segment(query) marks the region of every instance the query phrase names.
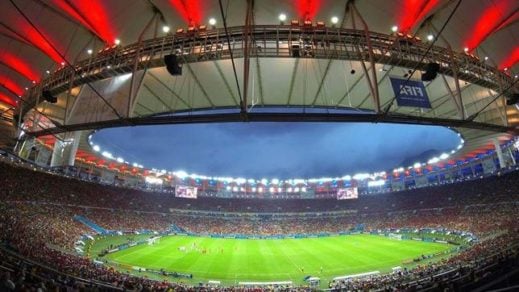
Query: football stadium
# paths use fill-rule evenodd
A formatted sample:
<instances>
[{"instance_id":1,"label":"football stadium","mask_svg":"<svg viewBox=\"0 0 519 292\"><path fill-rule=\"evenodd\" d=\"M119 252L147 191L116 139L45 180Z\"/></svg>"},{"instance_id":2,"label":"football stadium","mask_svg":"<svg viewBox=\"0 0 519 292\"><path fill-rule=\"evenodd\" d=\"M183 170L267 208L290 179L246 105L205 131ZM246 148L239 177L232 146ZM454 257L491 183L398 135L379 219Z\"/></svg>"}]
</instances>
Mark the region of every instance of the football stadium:
<instances>
[{"instance_id":1,"label":"football stadium","mask_svg":"<svg viewBox=\"0 0 519 292\"><path fill-rule=\"evenodd\" d=\"M0 291L519 291L519 0L63 0L0 0L0 135Z\"/></svg>"}]
</instances>

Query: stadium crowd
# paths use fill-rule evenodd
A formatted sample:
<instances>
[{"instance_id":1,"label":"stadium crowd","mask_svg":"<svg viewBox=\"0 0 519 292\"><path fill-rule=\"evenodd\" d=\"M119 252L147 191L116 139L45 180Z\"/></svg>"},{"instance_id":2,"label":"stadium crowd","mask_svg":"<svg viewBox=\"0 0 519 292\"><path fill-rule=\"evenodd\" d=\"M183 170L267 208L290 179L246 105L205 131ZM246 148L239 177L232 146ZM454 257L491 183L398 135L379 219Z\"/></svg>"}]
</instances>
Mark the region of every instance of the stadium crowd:
<instances>
[{"instance_id":1,"label":"stadium crowd","mask_svg":"<svg viewBox=\"0 0 519 292\"><path fill-rule=\"evenodd\" d=\"M185 200L165 195L98 185L0 163L0 182L2 186L0 208L0 239L3 244L0 250L0 290L10 291L53 290L65 289L102 291L109 286L140 291L145 290L188 289L187 285L156 281L129 275L95 263L89 259L73 254L74 242L83 234L95 234L90 228L73 219L75 215L83 215L104 228L129 232L144 230L165 231L173 224L192 233L267 235L328 232L333 233L349 230L362 223L367 231L372 230L407 227L419 229L429 227L474 232L483 240L451 258L396 273L355 280L330 282L330 288L340 290L394 289L406 290L429 287L443 287L455 289L484 278L510 265L517 264L518 221L519 173L512 173L499 177L398 193L361 197L357 200L342 202L331 200L272 200L220 199ZM307 204L314 214L289 215L237 214L232 212L308 212ZM231 217L214 214L181 213L175 209L187 209L231 212ZM319 213L326 210L355 210L334 215Z\"/></svg>"}]
</instances>

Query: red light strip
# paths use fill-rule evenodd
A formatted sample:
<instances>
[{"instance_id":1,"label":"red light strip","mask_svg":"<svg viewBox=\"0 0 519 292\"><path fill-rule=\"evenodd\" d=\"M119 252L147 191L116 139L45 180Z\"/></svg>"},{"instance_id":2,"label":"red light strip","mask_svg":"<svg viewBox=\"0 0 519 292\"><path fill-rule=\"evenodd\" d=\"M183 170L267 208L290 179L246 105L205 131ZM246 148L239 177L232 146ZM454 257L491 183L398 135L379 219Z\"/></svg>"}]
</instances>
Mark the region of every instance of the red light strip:
<instances>
[{"instance_id":1,"label":"red light strip","mask_svg":"<svg viewBox=\"0 0 519 292\"><path fill-rule=\"evenodd\" d=\"M512 1L516 0L508 1L503 0L496 2L486 9L479 17L474 25L472 30L465 42L465 47L467 47L470 52L477 48L486 38L494 32L497 31L506 20L513 15L507 16L512 8Z\"/></svg>"},{"instance_id":2,"label":"red light strip","mask_svg":"<svg viewBox=\"0 0 519 292\"><path fill-rule=\"evenodd\" d=\"M506 59L501 62L499 66L500 69L510 68L519 62L519 46L516 46Z\"/></svg>"},{"instance_id":3,"label":"red light strip","mask_svg":"<svg viewBox=\"0 0 519 292\"><path fill-rule=\"evenodd\" d=\"M199 0L169 0L171 5L180 15L189 26L200 25L202 20L201 6Z\"/></svg>"},{"instance_id":4,"label":"red light strip","mask_svg":"<svg viewBox=\"0 0 519 292\"><path fill-rule=\"evenodd\" d=\"M111 18L108 14L108 9L104 6L104 2L99 0L79 0L74 2L65 0L53 0L56 6L75 19L109 45L113 45L116 37L112 23L110 21Z\"/></svg>"},{"instance_id":5,"label":"red light strip","mask_svg":"<svg viewBox=\"0 0 519 292\"><path fill-rule=\"evenodd\" d=\"M440 0L404 0L404 6L400 9L399 24L398 22L399 31L405 34L409 33L432 11L440 4Z\"/></svg>"},{"instance_id":6,"label":"red light strip","mask_svg":"<svg viewBox=\"0 0 519 292\"><path fill-rule=\"evenodd\" d=\"M34 81L39 82L40 78L39 74L24 61L17 56L9 52L5 51L0 54L1 58L0 62L12 70L18 73L30 81Z\"/></svg>"},{"instance_id":7,"label":"red light strip","mask_svg":"<svg viewBox=\"0 0 519 292\"><path fill-rule=\"evenodd\" d=\"M296 0L296 9L298 13L301 20L313 20L317 14L321 6L322 2L322 0Z\"/></svg>"},{"instance_id":8,"label":"red light strip","mask_svg":"<svg viewBox=\"0 0 519 292\"><path fill-rule=\"evenodd\" d=\"M0 102L2 102L8 105L12 106L16 106L16 101L14 100L10 97L2 93L0 93Z\"/></svg>"}]
</instances>

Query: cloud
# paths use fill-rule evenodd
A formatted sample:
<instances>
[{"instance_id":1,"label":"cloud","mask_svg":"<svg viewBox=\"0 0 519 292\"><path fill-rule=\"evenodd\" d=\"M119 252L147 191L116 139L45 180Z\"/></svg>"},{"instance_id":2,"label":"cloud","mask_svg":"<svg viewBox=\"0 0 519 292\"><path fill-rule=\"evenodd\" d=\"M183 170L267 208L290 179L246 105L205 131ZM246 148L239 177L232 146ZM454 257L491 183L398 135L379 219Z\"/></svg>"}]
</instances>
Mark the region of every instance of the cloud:
<instances>
[{"instance_id":1,"label":"cloud","mask_svg":"<svg viewBox=\"0 0 519 292\"><path fill-rule=\"evenodd\" d=\"M118 156L130 161L136 161L148 167L172 170L179 170L212 176L227 176L260 178L331 177L360 172L368 172L393 169L408 157L413 157L431 149L451 150L455 148L459 142L457 135L447 128L428 126L354 123L223 123L221 124L197 124L119 128L102 130L93 136L94 142Z\"/></svg>"}]
</instances>

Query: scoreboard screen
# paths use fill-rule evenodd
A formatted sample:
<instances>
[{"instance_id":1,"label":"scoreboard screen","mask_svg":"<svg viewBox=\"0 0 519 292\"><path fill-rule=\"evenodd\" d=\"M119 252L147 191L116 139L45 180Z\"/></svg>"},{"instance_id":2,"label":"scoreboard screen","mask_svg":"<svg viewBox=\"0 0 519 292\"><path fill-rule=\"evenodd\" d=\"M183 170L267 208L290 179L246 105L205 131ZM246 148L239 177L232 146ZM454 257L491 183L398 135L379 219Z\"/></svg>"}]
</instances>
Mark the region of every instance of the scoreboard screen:
<instances>
[{"instance_id":1,"label":"scoreboard screen","mask_svg":"<svg viewBox=\"0 0 519 292\"><path fill-rule=\"evenodd\" d=\"M358 191L357 187L351 187L349 188L341 188L337 189L337 200L353 199L357 199L358 197Z\"/></svg>"},{"instance_id":2,"label":"scoreboard screen","mask_svg":"<svg viewBox=\"0 0 519 292\"><path fill-rule=\"evenodd\" d=\"M182 186L176 186L175 189L175 195L176 197L187 198L196 199L197 197L197 189L196 187Z\"/></svg>"}]
</instances>

